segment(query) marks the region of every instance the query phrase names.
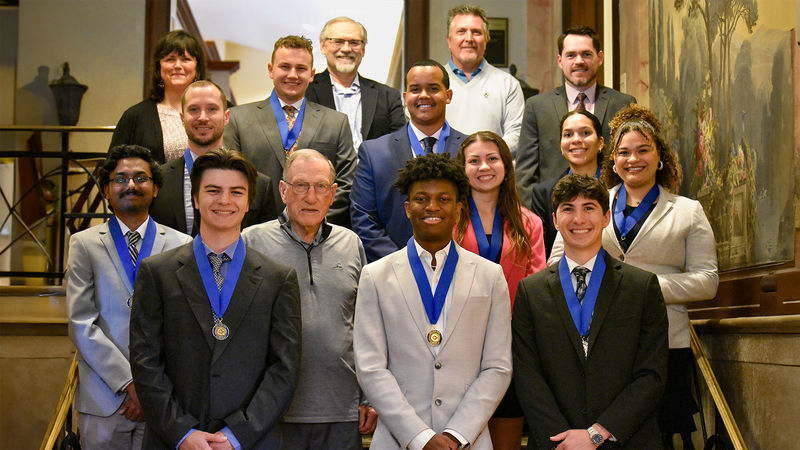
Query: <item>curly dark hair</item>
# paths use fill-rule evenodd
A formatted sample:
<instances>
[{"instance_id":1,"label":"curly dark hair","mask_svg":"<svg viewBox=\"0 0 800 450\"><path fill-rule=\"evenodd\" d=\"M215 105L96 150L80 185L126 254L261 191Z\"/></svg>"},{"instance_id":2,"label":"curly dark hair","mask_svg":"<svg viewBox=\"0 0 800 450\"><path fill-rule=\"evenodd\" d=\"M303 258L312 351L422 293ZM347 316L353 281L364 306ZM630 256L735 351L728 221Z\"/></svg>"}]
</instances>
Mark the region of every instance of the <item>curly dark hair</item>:
<instances>
[{"instance_id":1,"label":"curly dark hair","mask_svg":"<svg viewBox=\"0 0 800 450\"><path fill-rule=\"evenodd\" d=\"M465 172L452 158L451 160L449 153L443 153L439 154L430 154L413 158L408 160L404 168L399 171L398 179L394 185L407 199L412 184L419 181L436 180L447 180L453 183L457 190L457 201L464 202L469 194L470 190L469 182Z\"/></svg>"},{"instance_id":2,"label":"curly dark hair","mask_svg":"<svg viewBox=\"0 0 800 450\"><path fill-rule=\"evenodd\" d=\"M572 201L580 196L597 201L601 207L603 214L607 213L609 209L609 191L595 176L579 174L568 174L560 179L555 186L552 195L553 210L557 215L558 206L563 203Z\"/></svg>"},{"instance_id":3,"label":"curly dark hair","mask_svg":"<svg viewBox=\"0 0 800 450\"><path fill-rule=\"evenodd\" d=\"M195 80L206 80L206 71L205 56L202 45L194 36L182 30L174 30L161 38L157 44L153 54L150 99L154 101L159 102L163 100L165 95L163 80L160 74L160 60L174 51L180 54L187 52L196 59L196 75Z\"/></svg>"},{"instance_id":4,"label":"curly dark hair","mask_svg":"<svg viewBox=\"0 0 800 450\"><path fill-rule=\"evenodd\" d=\"M151 153L147 148L137 145L118 145L110 149L107 157L98 170L98 183L103 191L110 182L110 177L115 171L118 164L119 160L126 158L140 158L149 164L153 183L160 188L163 182L163 178L160 165L153 157Z\"/></svg>"},{"instance_id":5,"label":"curly dark hair","mask_svg":"<svg viewBox=\"0 0 800 450\"><path fill-rule=\"evenodd\" d=\"M622 179L613 170L615 157L622 137L629 132L637 132L646 138L652 140L658 151L660 160L664 167L656 172L656 182L667 190L674 191L680 184L682 177L682 171L676 156L663 138L661 124L653 112L646 108L635 104L630 104L619 111L609 123L611 134L610 150L602 168L602 178L608 189L622 183Z\"/></svg>"}]
</instances>

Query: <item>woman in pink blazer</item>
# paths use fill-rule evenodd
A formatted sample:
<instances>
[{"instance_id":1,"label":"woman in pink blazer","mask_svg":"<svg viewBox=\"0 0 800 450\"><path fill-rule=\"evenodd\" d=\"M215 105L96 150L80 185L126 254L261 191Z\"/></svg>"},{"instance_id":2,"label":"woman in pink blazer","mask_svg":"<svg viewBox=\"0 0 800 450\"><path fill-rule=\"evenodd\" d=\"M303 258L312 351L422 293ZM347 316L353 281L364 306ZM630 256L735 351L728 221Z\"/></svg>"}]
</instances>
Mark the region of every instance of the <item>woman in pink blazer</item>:
<instances>
[{"instance_id":1,"label":"woman in pink blazer","mask_svg":"<svg viewBox=\"0 0 800 450\"><path fill-rule=\"evenodd\" d=\"M481 131L468 136L461 145L456 160L464 167L471 186L471 194L454 230L454 238L463 248L499 264L502 268L509 290L512 306L520 280L546 267L541 219L520 204L513 168L513 158L507 145L499 135L489 131ZM513 381L488 425L493 446L496 449L519 449L524 421L523 412L517 401Z\"/></svg>"}]
</instances>

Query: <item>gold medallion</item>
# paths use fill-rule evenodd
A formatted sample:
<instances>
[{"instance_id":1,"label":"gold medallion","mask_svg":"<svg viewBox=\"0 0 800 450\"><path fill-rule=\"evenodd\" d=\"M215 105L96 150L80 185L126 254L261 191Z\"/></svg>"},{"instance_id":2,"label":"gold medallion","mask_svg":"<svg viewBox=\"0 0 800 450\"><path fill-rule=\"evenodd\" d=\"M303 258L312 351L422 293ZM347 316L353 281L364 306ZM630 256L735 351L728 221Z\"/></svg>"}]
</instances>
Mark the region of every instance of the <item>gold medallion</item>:
<instances>
[{"instance_id":1,"label":"gold medallion","mask_svg":"<svg viewBox=\"0 0 800 450\"><path fill-rule=\"evenodd\" d=\"M230 332L228 327L220 320L217 321L212 329L212 334L214 338L221 341L226 340L229 336Z\"/></svg>"},{"instance_id":2,"label":"gold medallion","mask_svg":"<svg viewBox=\"0 0 800 450\"><path fill-rule=\"evenodd\" d=\"M131 308L132 304L132 296L126 300L126 304L129 309Z\"/></svg>"},{"instance_id":3,"label":"gold medallion","mask_svg":"<svg viewBox=\"0 0 800 450\"><path fill-rule=\"evenodd\" d=\"M430 345L435 347L436 346L440 345L442 339L442 335L439 331L434 328L428 332L427 337L427 341Z\"/></svg>"}]
</instances>

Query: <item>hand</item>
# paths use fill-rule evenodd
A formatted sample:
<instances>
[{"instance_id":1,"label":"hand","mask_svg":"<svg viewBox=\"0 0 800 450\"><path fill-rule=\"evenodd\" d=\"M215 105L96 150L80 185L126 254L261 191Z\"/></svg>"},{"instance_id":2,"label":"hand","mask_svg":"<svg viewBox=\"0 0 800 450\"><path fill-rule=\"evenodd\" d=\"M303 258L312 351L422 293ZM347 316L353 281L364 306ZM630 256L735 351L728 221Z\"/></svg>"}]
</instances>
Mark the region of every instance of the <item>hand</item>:
<instances>
[{"instance_id":1,"label":"hand","mask_svg":"<svg viewBox=\"0 0 800 450\"><path fill-rule=\"evenodd\" d=\"M458 450L460 444L451 436L449 437L445 435L441 434L436 434L429 440L423 448L423 450Z\"/></svg>"},{"instance_id":2,"label":"hand","mask_svg":"<svg viewBox=\"0 0 800 450\"><path fill-rule=\"evenodd\" d=\"M358 410L359 414L358 427L359 433L363 435L373 433L376 427L378 415L376 411L371 407L367 405L359 405Z\"/></svg>"},{"instance_id":3,"label":"hand","mask_svg":"<svg viewBox=\"0 0 800 450\"><path fill-rule=\"evenodd\" d=\"M195 430L184 439L179 446L179 450L210 450L212 449L211 445L218 443L227 442L227 437L219 431L218 434L212 434L196 430Z\"/></svg>"},{"instance_id":4,"label":"hand","mask_svg":"<svg viewBox=\"0 0 800 450\"><path fill-rule=\"evenodd\" d=\"M123 403L119 411L119 414L123 415L129 420L137 422L142 422L145 420L143 411L142 410L134 386L133 381L126 386L127 397Z\"/></svg>"},{"instance_id":5,"label":"hand","mask_svg":"<svg viewBox=\"0 0 800 450\"><path fill-rule=\"evenodd\" d=\"M222 442L217 442L209 443L212 450L234 450L233 446L222 431L217 431L214 436L222 437L226 439Z\"/></svg>"},{"instance_id":6,"label":"hand","mask_svg":"<svg viewBox=\"0 0 800 450\"><path fill-rule=\"evenodd\" d=\"M557 435L550 437L550 440L556 442L561 441L556 450L593 450L597 447L592 443L589 433L586 429L569 429Z\"/></svg>"}]
</instances>

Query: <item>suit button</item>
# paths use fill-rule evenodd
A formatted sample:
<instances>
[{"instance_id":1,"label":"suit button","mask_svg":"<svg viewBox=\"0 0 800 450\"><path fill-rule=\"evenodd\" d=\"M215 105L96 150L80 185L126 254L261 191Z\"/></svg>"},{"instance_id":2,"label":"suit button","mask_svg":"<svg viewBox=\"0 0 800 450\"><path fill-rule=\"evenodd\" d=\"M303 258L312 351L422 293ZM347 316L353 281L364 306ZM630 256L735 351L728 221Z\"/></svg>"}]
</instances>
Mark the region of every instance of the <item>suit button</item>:
<instances>
[{"instance_id":1,"label":"suit button","mask_svg":"<svg viewBox=\"0 0 800 450\"><path fill-rule=\"evenodd\" d=\"M441 406L442 402L442 400L440 399L436 399L434 402L435 405L437 406Z\"/></svg>"},{"instance_id":2,"label":"suit button","mask_svg":"<svg viewBox=\"0 0 800 450\"><path fill-rule=\"evenodd\" d=\"M619 258L622 261L626 260L625 259L625 255L623 254L621 254Z\"/></svg>"},{"instance_id":3,"label":"suit button","mask_svg":"<svg viewBox=\"0 0 800 450\"><path fill-rule=\"evenodd\" d=\"M434 366L435 368L436 369L440 369L442 366L441 362L436 362Z\"/></svg>"}]
</instances>

